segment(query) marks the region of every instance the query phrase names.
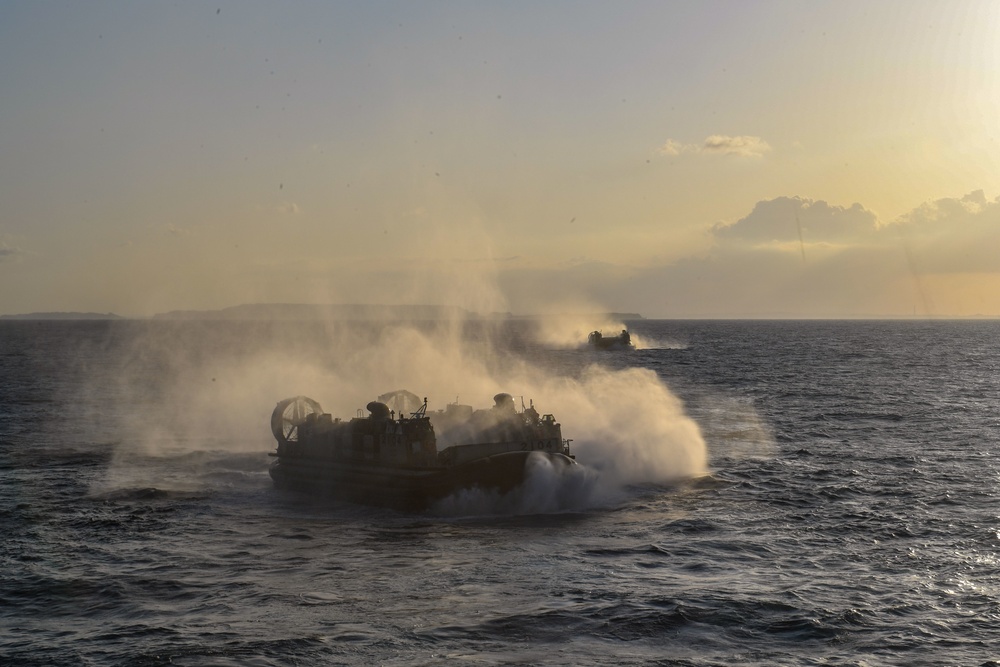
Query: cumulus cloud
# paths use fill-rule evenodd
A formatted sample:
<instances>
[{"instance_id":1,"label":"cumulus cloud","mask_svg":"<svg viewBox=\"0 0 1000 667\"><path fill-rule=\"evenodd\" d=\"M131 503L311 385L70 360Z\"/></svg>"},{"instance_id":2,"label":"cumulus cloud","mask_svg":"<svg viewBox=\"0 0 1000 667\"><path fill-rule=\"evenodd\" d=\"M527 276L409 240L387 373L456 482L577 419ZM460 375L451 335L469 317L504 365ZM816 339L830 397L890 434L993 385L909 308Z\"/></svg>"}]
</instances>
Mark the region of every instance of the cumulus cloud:
<instances>
[{"instance_id":1,"label":"cumulus cloud","mask_svg":"<svg viewBox=\"0 0 1000 667\"><path fill-rule=\"evenodd\" d=\"M799 197L783 197L758 202L749 214L734 223L717 225L710 229L719 249L727 252L784 251L795 254L808 250L844 251L863 248L879 248L886 252L905 253L914 267L929 273L1000 273L1000 197L989 201L981 189L960 197L940 199L924 203L889 223L881 222L875 213L858 203L846 207Z\"/></svg>"},{"instance_id":2,"label":"cumulus cloud","mask_svg":"<svg viewBox=\"0 0 1000 667\"><path fill-rule=\"evenodd\" d=\"M771 150L770 145L760 137L748 136L737 136L713 135L706 138L702 146L702 152L712 154L735 155L745 157L760 157Z\"/></svg>"},{"instance_id":3,"label":"cumulus cloud","mask_svg":"<svg viewBox=\"0 0 1000 667\"><path fill-rule=\"evenodd\" d=\"M821 200L817 201L799 197L780 197L775 199L758 202L747 216L730 225L716 225L712 230L717 239L741 241L760 244L800 243L805 244L850 244L870 241L877 232L877 216L857 202L849 207L831 205Z\"/></svg>"},{"instance_id":4,"label":"cumulus cloud","mask_svg":"<svg viewBox=\"0 0 1000 667\"><path fill-rule=\"evenodd\" d=\"M961 197L941 199L921 205L887 225L860 203L841 205L800 197L783 197L757 202L748 214L732 224L715 226L708 231L714 243L706 254L673 262L627 267L595 262L554 271L504 273L502 280L516 309L536 295L539 285L556 298L584 293L613 310L671 317L780 317L929 316L1000 315L1000 198L990 201L979 191Z\"/></svg>"},{"instance_id":5,"label":"cumulus cloud","mask_svg":"<svg viewBox=\"0 0 1000 667\"><path fill-rule=\"evenodd\" d=\"M688 151L691 147L672 139L668 139L659 149L659 153L663 155L674 156L679 155L683 152Z\"/></svg>"},{"instance_id":6,"label":"cumulus cloud","mask_svg":"<svg viewBox=\"0 0 1000 667\"><path fill-rule=\"evenodd\" d=\"M772 150L770 145L766 141L759 137L744 135L739 136L711 135L700 144L690 143L683 143L673 139L669 139L657 150L661 155L676 156L685 153L696 153L708 155L727 155L752 158L761 157Z\"/></svg>"},{"instance_id":7,"label":"cumulus cloud","mask_svg":"<svg viewBox=\"0 0 1000 667\"><path fill-rule=\"evenodd\" d=\"M18 247L11 247L5 244L0 244L0 261L5 261L12 260L26 253Z\"/></svg>"},{"instance_id":8,"label":"cumulus cloud","mask_svg":"<svg viewBox=\"0 0 1000 667\"><path fill-rule=\"evenodd\" d=\"M284 202L277 207L277 211L282 214L292 215L296 215L301 213L301 209L296 203L292 202Z\"/></svg>"},{"instance_id":9,"label":"cumulus cloud","mask_svg":"<svg viewBox=\"0 0 1000 667\"><path fill-rule=\"evenodd\" d=\"M944 198L923 204L883 228L887 235L897 239L904 245L911 258L922 270L943 273L966 273L973 272L1000 273L1000 196L990 202L980 189L959 198Z\"/></svg>"},{"instance_id":10,"label":"cumulus cloud","mask_svg":"<svg viewBox=\"0 0 1000 667\"><path fill-rule=\"evenodd\" d=\"M982 190L976 190L960 198L945 198L923 204L912 211L900 217L897 222L905 225L929 227L951 220L963 220L967 222L973 222L984 213L996 208L998 201L988 202Z\"/></svg>"}]
</instances>

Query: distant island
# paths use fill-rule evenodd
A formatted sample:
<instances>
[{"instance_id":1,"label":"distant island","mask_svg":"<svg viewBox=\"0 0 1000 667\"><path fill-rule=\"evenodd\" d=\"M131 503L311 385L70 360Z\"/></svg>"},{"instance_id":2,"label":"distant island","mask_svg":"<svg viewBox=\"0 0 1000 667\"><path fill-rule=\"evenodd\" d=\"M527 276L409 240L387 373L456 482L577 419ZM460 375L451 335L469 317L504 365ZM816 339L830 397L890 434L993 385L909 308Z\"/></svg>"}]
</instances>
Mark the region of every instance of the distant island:
<instances>
[{"instance_id":1,"label":"distant island","mask_svg":"<svg viewBox=\"0 0 1000 667\"><path fill-rule=\"evenodd\" d=\"M417 305L320 304L299 304L274 303L270 304L247 304L216 310L200 311L194 310L172 311L155 315L151 319L158 320L302 320L325 319L348 320L423 320L475 318L480 316L465 309L451 306Z\"/></svg>"},{"instance_id":2,"label":"distant island","mask_svg":"<svg viewBox=\"0 0 1000 667\"><path fill-rule=\"evenodd\" d=\"M456 306L432 305L316 304L272 303L268 304L246 304L215 310L179 310L156 314L149 318L126 318L113 313L71 312L40 312L24 314L0 315L0 320L109 320L144 319L173 321L182 320L271 321L314 320L405 321L538 319L541 315L515 315L509 312L500 312L481 314ZM644 319L639 313L553 313L552 317L595 318L600 317L620 321Z\"/></svg>"},{"instance_id":3,"label":"distant island","mask_svg":"<svg viewBox=\"0 0 1000 667\"><path fill-rule=\"evenodd\" d=\"M128 319L121 316L111 313L75 312L38 312L34 313L5 315L0 315L0 319L5 320L117 320Z\"/></svg>"},{"instance_id":4,"label":"distant island","mask_svg":"<svg viewBox=\"0 0 1000 667\"><path fill-rule=\"evenodd\" d=\"M538 314L510 316L519 319L539 319L543 317L550 318L589 319L600 318L606 320L612 320L620 322L645 319L644 316L638 313L618 312L583 312L563 313L562 312L543 315Z\"/></svg>"},{"instance_id":5,"label":"distant island","mask_svg":"<svg viewBox=\"0 0 1000 667\"><path fill-rule=\"evenodd\" d=\"M201 311L194 310L172 311L152 316L154 320L307 320L320 319L343 320L391 320L395 321L477 319L496 320L501 319L536 319L540 315L515 315L509 312L478 313L456 306L432 305L318 304L299 304L273 303L269 304L246 304L217 310ZM554 317L605 317L620 321L644 319L639 313L601 313L577 314L557 313Z\"/></svg>"}]
</instances>

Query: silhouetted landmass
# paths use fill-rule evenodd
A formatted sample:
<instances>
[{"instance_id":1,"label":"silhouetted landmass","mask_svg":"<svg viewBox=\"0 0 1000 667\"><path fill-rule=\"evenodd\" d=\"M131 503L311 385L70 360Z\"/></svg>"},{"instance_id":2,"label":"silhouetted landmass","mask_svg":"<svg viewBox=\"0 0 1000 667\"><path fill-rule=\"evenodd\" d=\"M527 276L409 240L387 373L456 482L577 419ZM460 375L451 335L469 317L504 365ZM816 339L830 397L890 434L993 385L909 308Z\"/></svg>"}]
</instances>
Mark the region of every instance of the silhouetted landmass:
<instances>
[{"instance_id":1,"label":"silhouetted landmass","mask_svg":"<svg viewBox=\"0 0 1000 667\"><path fill-rule=\"evenodd\" d=\"M218 310L202 311L189 310L175 311L154 315L152 319L189 320L193 319L226 320L302 320L325 319L356 320L427 320L465 318L477 317L477 315L461 308L450 306L412 305L320 304L285 304L246 304Z\"/></svg>"},{"instance_id":2,"label":"silhouetted landmass","mask_svg":"<svg viewBox=\"0 0 1000 667\"><path fill-rule=\"evenodd\" d=\"M153 320L376 320L401 321L474 319L490 319L537 318L538 316L516 316L509 312L481 314L456 306L428 305L321 304L301 304L273 303L269 304L247 304L216 310L180 310L153 315ZM599 315L621 321L643 319L641 315L634 313L603 313Z\"/></svg>"},{"instance_id":3,"label":"silhouetted landmass","mask_svg":"<svg viewBox=\"0 0 1000 667\"><path fill-rule=\"evenodd\" d=\"M641 314L637 313L613 312L608 312L566 313L560 312L543 315L536 314L511 316L512 318L523 319L562 318L567 318L580 320L589 319L598 319L624 321L645 319Z\"/></svg>"},{"instance_id":4,"label":"silhouetted landmass","mask_svg":"<svg viewBox=\"0 0 1000 667\"><path fill-rule=\"evenodd\" d=\"M319 304L298 304L274 303L270 304L247 304L215 310L178 310L154 315L149 319L158 320L367 320L400 321L475 319L501 320L506 319L538 319L540 315L515 315L509 312L480 314L456 306L428 305ZM35 313L0 315L0 320L120 320L129 319L113 313L69 312L37 312ZM622 321L644 319L639 313L597 313L581 314L560 313L552 315L558 317L601 317Z\"/></svg>"},{"instance_id":5,"label":"silhouetted landmass","mask_svg":"<svg viewBox=\"0 0 1000 667\"><path fill-rule=\"evenodd\" d=\"M114 320L127 319L113 313L71 312L37 312L35 313L4 315L0 315L0 319L7 320Z\"/></svg>"}]
</instances>

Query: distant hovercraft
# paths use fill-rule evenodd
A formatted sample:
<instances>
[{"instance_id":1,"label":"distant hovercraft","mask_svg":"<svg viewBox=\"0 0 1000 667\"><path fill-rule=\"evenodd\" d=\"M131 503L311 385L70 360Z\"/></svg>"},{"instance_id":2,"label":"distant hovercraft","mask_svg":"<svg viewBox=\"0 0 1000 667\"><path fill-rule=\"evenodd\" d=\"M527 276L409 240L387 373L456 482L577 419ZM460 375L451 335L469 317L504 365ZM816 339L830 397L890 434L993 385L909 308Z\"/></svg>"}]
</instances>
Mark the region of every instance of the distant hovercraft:
<instances>
[{"instance_id":1,"label":"distant hovercraft","mask_svg":"<svg viewBox=\"0 0 1000 667\"><path fill-rule=\"evenodd\" d=\"M629 332L624 328L619 335L613 336L605 336L598 330L591 332L588 337L588 342L590 346L596 349L606 350L623 349L634 349Z\"/></svg>"}]
</instances>

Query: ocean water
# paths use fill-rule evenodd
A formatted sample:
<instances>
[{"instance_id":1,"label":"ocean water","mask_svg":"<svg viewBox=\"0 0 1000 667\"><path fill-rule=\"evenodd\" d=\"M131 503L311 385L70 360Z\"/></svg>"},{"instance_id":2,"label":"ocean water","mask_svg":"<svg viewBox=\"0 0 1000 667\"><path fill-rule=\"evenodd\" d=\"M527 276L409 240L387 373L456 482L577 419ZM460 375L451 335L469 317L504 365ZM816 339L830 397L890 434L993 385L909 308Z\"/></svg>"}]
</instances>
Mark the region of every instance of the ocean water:
<instances>
[{"instance_id":1,"label":"ocean water","mask_svg":"<svg viewBox=\"0 0 1000 667\"><path fill-rule=\"evenodd\" d=\"M1000 665L1000 321L697 322L640 320L629 324L641 346L634 352L598 352L543 336L527 321L479 327L293 323L4 321L0 334L0 665L523 665ZM432 410L456 399L489 406L493 392L505 390L556 414L587 476L582 485L540 478L548 492L511 499L460 498L425 514L408 514L275 490L267 474L270 410L278 400L301 392L346 418L378 393L403 388L428 395Z\"/></svg>"}]
</instances>

